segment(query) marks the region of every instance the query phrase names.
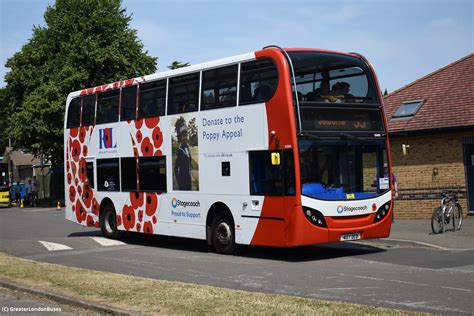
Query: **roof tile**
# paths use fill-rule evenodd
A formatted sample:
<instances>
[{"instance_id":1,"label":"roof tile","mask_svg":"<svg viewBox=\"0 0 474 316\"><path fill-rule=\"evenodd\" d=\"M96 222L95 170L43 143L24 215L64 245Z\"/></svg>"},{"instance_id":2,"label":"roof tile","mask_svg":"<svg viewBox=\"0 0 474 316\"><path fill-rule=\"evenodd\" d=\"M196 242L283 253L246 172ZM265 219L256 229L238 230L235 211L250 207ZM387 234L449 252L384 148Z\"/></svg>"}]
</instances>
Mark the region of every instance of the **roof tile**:
<instances>
[{"instance_id":1,"label":"roof tile","mask_svg":"<svg viewBox=\"0 0 474 316\"><path fill-rule=\"evenodd\" d=\"M474 53L473 53L417 80L391 93L384 97L384 106L390 132L411 131L457 127L461 127L474 126ZM391 118L403 102L423 99L424 103L415 116L409 119L397 120Z\"/></svg>"}]
</instances>

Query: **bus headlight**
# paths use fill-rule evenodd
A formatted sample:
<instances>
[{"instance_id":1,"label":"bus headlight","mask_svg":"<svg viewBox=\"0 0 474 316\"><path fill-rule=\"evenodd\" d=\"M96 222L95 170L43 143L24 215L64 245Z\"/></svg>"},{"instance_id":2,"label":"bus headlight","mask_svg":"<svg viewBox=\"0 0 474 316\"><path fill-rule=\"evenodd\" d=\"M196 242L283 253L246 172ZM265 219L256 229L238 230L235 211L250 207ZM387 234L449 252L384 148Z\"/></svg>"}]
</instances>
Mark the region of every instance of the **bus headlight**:
<instances>
[{"instance_id":1,"label":"bus headlight","mask_svg":"<svg viewBox=\"0 0 474 316\"><path fill-rule=\"evenodd\" d=\"M317 226L320 227L327 227L327 225L323 215L322 214L322 213L314 209L307 207L303 207L303 211L305 216L312 224Z\"/></svg>"},{"instance_id":2,"label":"bus headlight","mask_svg":"<svg viewBox=\"0 0 474 316\"><path fill-rule=\"evenodd\" d=\"M381 206L377 211L374 221L374 223L381 221L389 212L391 203L391 201L389 201Z\"/></svg>"}]
</instances>

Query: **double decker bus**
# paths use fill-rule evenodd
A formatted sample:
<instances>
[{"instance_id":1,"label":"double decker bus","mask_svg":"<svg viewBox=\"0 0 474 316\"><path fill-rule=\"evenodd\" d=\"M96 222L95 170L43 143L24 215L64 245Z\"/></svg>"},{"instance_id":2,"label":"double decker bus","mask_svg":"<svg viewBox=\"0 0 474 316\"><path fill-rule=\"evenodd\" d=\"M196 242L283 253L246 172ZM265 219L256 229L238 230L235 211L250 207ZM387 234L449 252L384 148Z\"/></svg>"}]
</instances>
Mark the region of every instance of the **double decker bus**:
<instances>
[{"instance_id":1,"label":"double decker bus","mask_svg":"<svg viewBox=\"0 0 474 316\"><path fill-rule=\"evenodd\" d=\"M286 49L270 46L259 51L72 92L67 98L64 139L66 186L66 218L82 225L98 227L106 237L117 238L125 231L185 237L205 240L220 253L233 253L239 245L258 245L286 247L384 237L390 234L392 207L389 146L380 90L373 69L367 60L359 54L313 49Z\"/></svg>"}]
</instances>

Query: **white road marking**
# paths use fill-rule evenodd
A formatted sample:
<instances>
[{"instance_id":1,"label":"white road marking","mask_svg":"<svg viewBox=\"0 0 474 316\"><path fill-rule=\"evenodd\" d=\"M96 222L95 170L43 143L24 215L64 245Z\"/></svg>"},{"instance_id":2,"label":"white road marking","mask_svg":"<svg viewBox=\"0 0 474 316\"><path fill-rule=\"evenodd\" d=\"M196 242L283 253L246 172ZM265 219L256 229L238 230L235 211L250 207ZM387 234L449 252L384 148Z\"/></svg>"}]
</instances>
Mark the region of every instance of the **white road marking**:
<instances>
[{"instance_id":1,"label":"white road marking","mask_svg":"<svg viewBox=\"0 0 474 316\"><path fill-rule=\"evenodd\" d=\"M380 278L371 277L365 276L354 275L354 277L363 279L367 279L379 281L384 281L384 279Z\"/></svg>"},{"instance_id":2,"label":"white road marking","mask_svg":"<svg viewBox=\"0 0 474 316\"><path fill-rule=\"evenodd\" d=\"M91 237L91 238L102 246L112 246L125 245L125 243L121 241L117 240L110 239L102 237Z\"/></svg>"},{"instance_id":3,"label":"white road marking","mask_svg":"<svg viewBox=\"0 0 474 316\"><path fill-rule=\"evenodd\" d=\"M442 250L455 250L453 249L452 249L436 245L428 243L418 241L401 239L391 238L386 238L386 240L398 242L405 242L417 244L424 246L435 248Z\"/></svg>"},{"instance_id":4,"label":"white road marking","mask_svg":"<svg viewBox=\"0 0 474 316\"><path fill-rule=\"evenodd\" d=\"M431 285L430 285L422 283L417 283L409 281L395 280L389 280L387 281L394 282L402 284L406 284L420 286L433 286Z\"/></svg>"},{"instance_id":5,"label":"white road marking","mask_svg":"<svg viewBox=\"0 0 474 316\"><path fill-rule=\"evenodd\" d=\"M49 251L67 250L74 249L66 245L50 242L42 241L38 241Z\"/></svg>"},{"instance_id":6,"label":"white road marking","mask_svg":"<svg viewBox=\"0 0 474 316\"><path fill-rule=\"evenodd\" d=\"M452 290L462 291L471 292L473 292L469 289L457 288L451 287L441 286L441 288Z\"/></svg>"}]
</instances>

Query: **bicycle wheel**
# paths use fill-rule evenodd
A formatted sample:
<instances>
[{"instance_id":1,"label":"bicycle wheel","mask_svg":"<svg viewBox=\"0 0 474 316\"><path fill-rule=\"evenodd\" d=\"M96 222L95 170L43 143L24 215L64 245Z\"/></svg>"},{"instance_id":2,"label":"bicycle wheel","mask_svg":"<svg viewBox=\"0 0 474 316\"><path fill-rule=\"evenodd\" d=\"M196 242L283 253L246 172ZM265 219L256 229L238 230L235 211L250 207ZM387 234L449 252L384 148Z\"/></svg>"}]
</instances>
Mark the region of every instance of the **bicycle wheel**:
<instances>
[{"instance_id":1,"label":"bicycle wheel","mask_svg":"<svg viewBox=\"0 0 474 316\"><path fill-rule=\"evenodd\" d=\"M438 234L442 232L443 225L442 223L442 219L443 217L441 207L439 207L435 209L434 208L431 220L431 227L434 234Z\"/></svg>"},{"instance_id":2,"label":"bicycle wheel","mask_svg":"<svg viewBox=\"0 0 474 316\"><path fill-rule=\"evenodd\" d=\"M457 202L456 204L456 208L454 212L453 213L453 227L454 231L462 229L461 228L463 218L462 213L462 208Z\"/></svg>"}]
</instances>

